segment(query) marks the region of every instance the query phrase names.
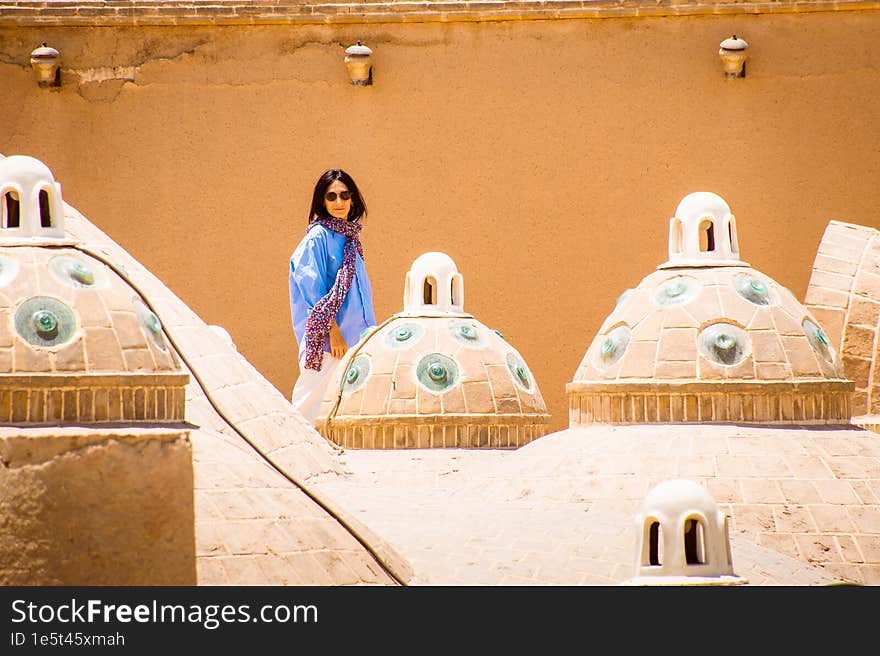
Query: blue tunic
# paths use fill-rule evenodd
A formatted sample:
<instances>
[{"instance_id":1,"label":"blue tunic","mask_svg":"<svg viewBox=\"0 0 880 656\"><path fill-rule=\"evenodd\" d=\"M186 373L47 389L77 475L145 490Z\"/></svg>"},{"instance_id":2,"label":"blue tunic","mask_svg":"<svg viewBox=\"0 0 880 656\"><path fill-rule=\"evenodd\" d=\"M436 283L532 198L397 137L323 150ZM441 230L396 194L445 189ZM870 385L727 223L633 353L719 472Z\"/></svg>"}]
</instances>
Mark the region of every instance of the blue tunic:
<instances>
[{"instance_id":1,"label":"blue tunic","mask_svg":"<svg viewBox=\"0 0 880 656\"><path fill-rule=\"evenodd\" d=\"M328 293L334 283L343 259L343 253L346 237L314 223L290 257L289 278L289 288L291 315L300 355L305 352L305 333L308 314L317 302ZM358 252L356 256L355 274L348 292L336 316L336 321L349 348L353 347L359 340L364 330L376 325L372 299L372 292L363 259ZM325 352L330 352L329 336L324 347Z\"/></svg>"}]
</instances>

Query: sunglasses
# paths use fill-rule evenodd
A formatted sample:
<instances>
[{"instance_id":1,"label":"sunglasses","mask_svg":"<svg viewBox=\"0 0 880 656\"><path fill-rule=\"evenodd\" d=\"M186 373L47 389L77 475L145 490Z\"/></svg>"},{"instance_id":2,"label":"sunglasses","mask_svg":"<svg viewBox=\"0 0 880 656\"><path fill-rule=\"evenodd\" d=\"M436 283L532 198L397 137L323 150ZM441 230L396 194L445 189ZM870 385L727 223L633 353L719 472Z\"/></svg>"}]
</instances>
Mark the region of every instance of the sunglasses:
<instances>
[{"instance_id":1,"label":"sunglasses","mask_svg":"<svg viewBox=\"0 0 880 656\"><path fill-rule=\"evenodd\" d=\"M343 191L338 194L338 196L342 201L347 201L351 199L352 195L350 191ZM335 202L337 198L337 193L332 191L325 194L325 199L329 202Z\"/></svg>"}]
</instances>

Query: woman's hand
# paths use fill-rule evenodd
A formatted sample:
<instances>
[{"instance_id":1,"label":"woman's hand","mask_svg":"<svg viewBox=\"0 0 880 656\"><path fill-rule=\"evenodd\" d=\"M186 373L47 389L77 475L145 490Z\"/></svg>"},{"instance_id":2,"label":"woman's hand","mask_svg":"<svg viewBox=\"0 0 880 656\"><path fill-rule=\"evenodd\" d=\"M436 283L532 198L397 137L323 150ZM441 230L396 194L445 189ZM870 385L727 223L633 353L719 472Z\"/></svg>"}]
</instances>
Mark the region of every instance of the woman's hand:
<instances>
[{"instance_id":1,"label":"woman's hand","mask_svg":"<svg viewBox=\"0 0 880 656\"><path fill-rule=\"evenodd\" d=\"M348 346L335 320L331 322L331 325L329 335L331 354L334 358L341 359L348 350Z\"/></svg>"}]
</instances>

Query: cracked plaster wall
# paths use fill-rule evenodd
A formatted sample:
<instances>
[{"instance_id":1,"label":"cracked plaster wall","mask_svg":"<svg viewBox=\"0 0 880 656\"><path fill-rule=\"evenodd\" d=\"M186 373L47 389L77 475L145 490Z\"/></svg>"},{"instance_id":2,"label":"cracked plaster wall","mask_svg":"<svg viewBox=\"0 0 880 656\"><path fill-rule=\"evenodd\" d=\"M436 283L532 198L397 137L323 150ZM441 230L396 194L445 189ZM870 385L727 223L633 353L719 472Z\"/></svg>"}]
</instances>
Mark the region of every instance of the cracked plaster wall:
<instances>
[{"instance_id":1,"label":"cracked plaster wall","mask_svg":"<svg viewBox=\"0 0 880 656\"><path fill-rule=\"evenodd\" d=\"M287 259L303 233L312 186L323 169L339 166L350 171L363 189L370 211L363 237L379 321L400 310L404 276L415 256L436 249L451 255L465 279L468 312L505 335L527 360L541 386L556 431L568 425L564 386L617 296L667 259L667 222L681 198L695 190L712 190L727 199L739 221L742 258L803 297L820 235L831 218L880 228L877 211L879 79L873 51L880 12L864 12L441 24L156 28L23 28L0 30L0 153L34 155L47 163L61 183L66 199L156 273L205 320L228 329L240 351L287 396L298 373L287 296ZM44 40L62 51L62 88L37 89L27 65L29 51ZM356 88L347 83L343 49L358 39L374 50L374 87ZM734 32L750 43L746 79L726 80L717 56L718 44Z\"/></svg>"}]
</instances>

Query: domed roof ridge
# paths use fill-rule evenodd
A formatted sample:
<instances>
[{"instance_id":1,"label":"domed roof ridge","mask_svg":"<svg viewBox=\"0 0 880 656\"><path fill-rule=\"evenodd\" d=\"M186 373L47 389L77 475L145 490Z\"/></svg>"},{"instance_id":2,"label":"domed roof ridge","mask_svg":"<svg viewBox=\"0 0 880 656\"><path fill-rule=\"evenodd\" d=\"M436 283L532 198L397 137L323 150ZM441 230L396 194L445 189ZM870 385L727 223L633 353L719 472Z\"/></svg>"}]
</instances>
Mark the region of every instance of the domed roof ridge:
<instances>
[{"instance_id":1,"label":"domed roof ridge","mask_svg":"<svg viewBox=\"0 0 880 656\"><path fill-rule=\"evenodd\" d=\"M388 318L351 348L333 374L317 419L317 428L329 440L347 448L509 447L522 445L545 433L550 418L536 381L522 355L498 332L463 310L463 278L449 255L435 251L418 256L406 276L403 310Z\"/></svg>"},{"instance_id":2,"label":"domed roof ridge","mask_svg":"<svg viewBox=\"0 0 880 656\"><path fill-rule=\"evenodd\" d=\"M29 424L120 421L149 422L179 422L185 418L185 392L189 377L167 340L161 323L143 298L122 275L93 254L81 249L65 230L65 208L58 183L46 164L30 156L11 156L0 159L0 311L11 319L0 323L0 415L8 422Z\"/></svg>"},{"instance_id":3,"label":"domed roof ridge","mask_svg":"<svg viewBox=\"0 0 880 656\"><path fill-rule=\"evenodd\" d=\"M568 386L571 423L714 422L849 423L853 383L846 378L840 356L814 314L801 303L790 290L738 258L734 218L723 198L709 192L690 193L679 205L671 227L670 260L643 278L637 286L624 291L587 349ZM708 229L710 234L720 225L721 239L705 241L697 232ZM707 245L715 247L710 251L700 250Z\"/></svg>"}]
</instances>

